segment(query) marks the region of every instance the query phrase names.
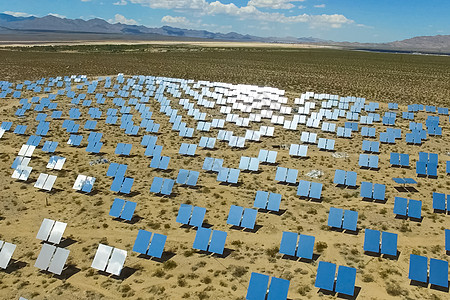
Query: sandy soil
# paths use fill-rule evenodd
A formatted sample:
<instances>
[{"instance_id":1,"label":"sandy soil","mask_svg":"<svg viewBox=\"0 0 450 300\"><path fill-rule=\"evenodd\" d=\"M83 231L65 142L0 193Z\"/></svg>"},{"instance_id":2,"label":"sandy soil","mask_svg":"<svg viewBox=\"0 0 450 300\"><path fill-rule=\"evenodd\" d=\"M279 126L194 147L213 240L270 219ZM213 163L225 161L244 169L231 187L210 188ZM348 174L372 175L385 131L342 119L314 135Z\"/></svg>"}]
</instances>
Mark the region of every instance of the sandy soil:
<instances>
[{"instance_id":1,"label":"sandy soil","mask_svg":"<svg viewBox=\"0 0 450 300\"><path fill-rule=\"evenodd\" d=\"M0 187L2 194L0 205L0 239L17 244L13 264L6 270L0 270L0 299L16 299L20 296L30 299L222 299L244 299L252 271L290 280L289 299L334 299L336 295L322 295L314 285L318 261L326 261L357 268L356 299L448 299L448 292L410 285L408 274L409 255L414 252L432 258L448 260L444 247L444 228L450 228L447 215L434 213L432 207L432 191L448 193L450 181L445 174L445 161L450 159L446 154L450 147L448 117L441 117L444 137L431 137L421 146L406 145L404 137L409 121L397 118L397 126L401 128L403 138L394 145L381 144L379 171L360 169L357 164L363 138L359 134L350 139L338 139L332 134L300 126L298 131L287 131L276 125L274 138L263 138L261 142L247 142L247 148L242 150L231 149L226 143L217 142L215 150L197 149L195 158L179 156L178 150L182 142L198 143L201 136L216 136L217 130L197 134L191 139L181 138L171 128L168 117L159 112L159 105L154 99L149 103L155 120L161 127L157 144L164 146L162 154L171 157L168 172L149 168L150 159L144 156L145 149L140 145L143 134L128 136L116 126L105 124L107 108L114 107L111 99L103 105L92 104L104 111L96 130L103 133L101 155L88 154L85 150L88 131L80 129L84 137L81 148L66 145L70 134L61 128L71 106L67 97L57 96L58 110L63 110L63 120L52 120L49 134L42 140L59 141L56 155L67 157L63 171L49 171L45 168L50 155L37 148L30 163L33 170L27 183L11 179L12 171L10 167L20 148L35 131L37 111L28 111L25 118L14 118L14 112L19 106L18 100L10 98L1 99L0 121L12 121L16 124L28 124L26 135L22 136L7 132L0 140ZM240 156L257 156L260 149L278 150L277 165L300 170L298 179L322 182L324 186L322 202L307 201L296 196L296 186L275 183L275 165L260 165L260 173L241 172L238 186L221 185L216 180L216 174L202 171L203 160L207 155L224 159L224 167L238 168ZM35 238L43 217L68 223L63 244L70 252L68 267L60 277L40 271L34 265L42 243ZM222 257L191 250L196 231L174 222L180 203L188 203L207 208L205 224L210 224L213 229L227 231L226 254ZM257 189L282 193L281 214L258 212L256 231L250 232L230 228L226 221L230 204L252 207ZM314 261L291 260L277 253L283 230L315 235L317 244L324 243L328 246L322 252L316 248ZM334 169L358 171L358 185L362 181L387 184L386 203L362 201L358 189L342 189L333 184ZM278 149L273 146L300 142L301 131L318 132L320 137L336 138L336 151L348 153L349 159L335 159L330 152L319 151L315 145L309 146L308 158L291 158L287 149ZM369 256L363 253L364 231L365 227L399 234L398 259ZM101 274L90 267L99 242L129 251L122 275L118 278ZM403 191L392 181L392 177L415 177L415 165L419 151L439 153L438 179L419 178L415 190ZM164 257L161 261L139 257L131 251L139 228L168 235ZM175 185L173 197L160 197L148 192L154 176L176 179L179 168L201 171L197 189ZM105 157L113 162L128 164L127 176L135 177L131 195L117 195L109 190L113 179L106 177L107 164L89 166L89 162L99 157ZM330 206L359 211L358 232L353 234L331 230L326 226ZM395 195L423 201L422 222L397 219L392 212ZM107 214L116 196L137 202L136 218L130 223L115 220ZM82 194L71 189L78 174L97 177L92 194ZM58 176L52 193L38 191L33 185L41 172ZM410 168L394 168L389 165L389 152L410 153ZM114 154L117 142L132 143L131 157L121 157ZM192 128L195 123L175 100L170 103ZM319 179L310 179L304 175L314 169L322 170L325 174ZM227 129L243 137L245 129L227 123ZM288 93L290 105L294 106L293 101L302 91L292 91ZM88 108L80 106L83 118L76 123L85 124ZM426 114L422 112L416 114L416 122L425 122ZM211 116L221 116L216 108L206 110ZM385 131L386 127L379 123L374 125L378 132ZM388 104L382 103L378 112L384 114ZM249 126L255 130L269 122ZM25 92L23 97L31 98L35 93ZM141 118L135 113L134 120L138 124Z\"/></svg>"}]
</instances>

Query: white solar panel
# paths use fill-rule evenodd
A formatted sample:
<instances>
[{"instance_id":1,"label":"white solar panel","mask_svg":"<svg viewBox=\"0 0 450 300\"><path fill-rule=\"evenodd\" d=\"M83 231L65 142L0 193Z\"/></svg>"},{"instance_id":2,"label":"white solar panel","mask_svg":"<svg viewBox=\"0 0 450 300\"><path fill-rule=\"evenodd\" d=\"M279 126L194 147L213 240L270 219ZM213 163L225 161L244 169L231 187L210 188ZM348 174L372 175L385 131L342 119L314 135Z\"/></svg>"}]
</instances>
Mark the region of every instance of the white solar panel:
<instances>
[{"instance_id":1,"label":"white solar panel","mask_svg":"<svg viewBox=\"0 0 450 300\"><path fill-rule=\"evenodd\" d=\"M106 268L112 251L113 251L113 247L101 244L100 243L96 253L93 261L91 265L91 267L98 270L105 271Z\"/></svg>"},{"instance_id":2,"label":"white solar panel","mask_svg":"<svg viewBox=\"0 0 450 300\"><path fill-rule=\"evenodd\" d=\"M48 270L48 271L58 275L61 275L62 272L65 264L69 255L70 251L66 249L57 247L52 259L49 265Z\"/></svg>"},{"instance_id":3,"label":"white solar panel","mask_svg":"<svg viewBox=\"0 0 450 300\"><path fill-rule=\"evenodd\" d=\"M115 248L114 249L110 259L107 266L106 271L107 272L118 276L120 273L123 267L123 265L127 256L127 251Z\"/></svg>"},{"instance_id":4,"label":"white solar panel","mask_svg":"<svg viewBox=\"0 0 450 300\"><path fill-rule=\"evenodd\" d=\"M5 269L6 269L16 248L16 245L2 241L0 241L0 268Z\"/></svg>"},{"instance_id":5,"label":"white solar panel","mask_svg":"<svg viewBox=\"0 0 450 300\"><path fill-rule=\"evenodd\" d=\"M62 222L56 221L54 224L49 236L48 241L55 244L59 244L61 240L63 234L67 225L67 224Z\"/></svg>"}]
</instances>

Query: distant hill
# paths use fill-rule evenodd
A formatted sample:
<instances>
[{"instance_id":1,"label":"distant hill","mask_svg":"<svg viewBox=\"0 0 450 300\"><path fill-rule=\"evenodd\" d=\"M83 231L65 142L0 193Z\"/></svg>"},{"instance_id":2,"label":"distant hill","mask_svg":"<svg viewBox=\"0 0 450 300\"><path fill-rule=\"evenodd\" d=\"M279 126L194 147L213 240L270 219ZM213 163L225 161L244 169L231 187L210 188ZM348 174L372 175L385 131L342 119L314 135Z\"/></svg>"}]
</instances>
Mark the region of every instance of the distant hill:
<instances>
[{"instance_id":1,"label":"distant hill","mask_svg":"<svg viewBox=\"0 0 450 300\"><path fill-rule=\"evenodd\" d=\"M144 26L120 24L120 23L112 24L102 19L97 18L89 20L60 18L50 15L43 17L16 17L6 14L0 13L0 41L21 41L65 40L69 41L76 40L83 40L83 36L88 40L107 40L118 39L141 40L167 40L213 40L251 42L280 43L304 43L311 44L332 45L355 49L372 50L384 50L393 51L397 50L412 51L420 51L438 53L450 53L450 35L424 36L388 43L362 43L336 42L309 37L261 37L250 35L245 35L234 32L224 33L216 33L204 30L195 30L164 26L157 28L152 28Z\"/></svg>"}]
</instances>

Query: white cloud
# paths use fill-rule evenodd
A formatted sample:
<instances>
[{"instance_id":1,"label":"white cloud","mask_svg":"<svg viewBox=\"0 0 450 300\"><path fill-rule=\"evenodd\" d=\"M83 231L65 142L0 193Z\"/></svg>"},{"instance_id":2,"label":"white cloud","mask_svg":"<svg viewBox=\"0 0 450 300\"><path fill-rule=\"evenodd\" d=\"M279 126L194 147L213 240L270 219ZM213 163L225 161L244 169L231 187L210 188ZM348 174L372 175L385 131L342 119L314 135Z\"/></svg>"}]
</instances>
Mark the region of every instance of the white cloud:
<instances>
[{"instance_id":1,"label":"white cloud","mask_svg":"<svg viewBox=\"0 0 450 300\"><path fill-rule=\"evenodd\" d=\"M141 4L141 5L150 7L156 9L180 9L201 10L206 9L209 4L204 0L130 0L130 2L137 4Z\"/></svg>"},{"instance_id":2,"label":"white cloud","mask_svg":"<svg viewBox=\"0 0 450 300\"><path fill-rule=\"evenodd\" d=\"M315 8L325 8L326 5L325 4L322 4L318 5L314 5Z\"/></svg>"},{"instance_id":3,"label":"white cloud","mask_svg":"<svg viewBox=\"0 0 450 300\"><path fill-rule=\"evenodd\" d=\"M54 13L49 13L48 15L60 18L66 18L66 16Z\"/></svg>"},{"instance_id":4,"label":"white cloud","mask_svg":"<svg viewBox=\"0 0 450 300\"><path fill-rule=\"evenodd\" d=\"M81 0L81 2L90 2L92 0Z\"/></svg>"},{"instance_id":5,"label":"white cloud","mask_svg":"<svg viewBox=\"0 0 450 300\"><path fill-rule=\"evenodd\" d=\"M190 21L185 17L176 17L168 15L165 15L161 20L162 23L168 24L174 26L188 26L192 25Z\"/></svg>"},{"instance_id":6,"label":"white cloud","mask_svg":"<svg viewBox=\"0 0 450 300\"><path fill-rule=\"evenodd\" d=\"M302 2L306 0L250 0L247 5L250 6L260 7L276 9L290 9L295 7L296 6L290 2Z\"/></svg>"},{"instance_id":7,"label":"white cloud","mask_svg":"<svg viewBox=\"0 0 450 300\"><path fill-rule=\"evenodd\" d=\"M33 15L23 12L19 12L7 11L2 12L5 14L11 15L15 17L28 17L33 16Z\"/></svg>"},{"instance_id":8,"label":"white cloud","mask_svg":"<svg viewBox=\"0 0 450 300\"><path fill-rule=\"evenodd\" d=\"M124 0L120 0L112 4L115 5L119 5L120 6L127 5L127 2Z\"/></svg>"},{"instance_id":9,"label":"white cloud","mask_svg":"<svg viewBox=\"0 0 450 300\"><path fill-rule=\"evenodd\" d=\"M189 12L197 13L200 15L207 15L211 16L220 15L227 15L236 17L242 20L253 20L287 24L306 23L311 27L324 27L339 28L347 24L354 24L354 21L347 18L343 15L339 14L327 15L328 14L316 15L311 15L305 14L290 16L277 12L264 12L260 10L254 5L250 5L251 2L261 5L270 3L279 5L298 1L276 0L250 0L249 5L245 6L239 7L232 3L228 4L224 4L219 1L209 3L204 0L129 0L130 2L157 9L171 9L185 13Z\"/></svg>"},{"instance_id":10,"label":"white cloud","mask_svg":"<svg viewBox=\"0 0 450 300\"><path fill-rule=\"evenodd\" d=\"M136 25L139 23L136 20L132 19L128 19L122 15L118 14L116 14L114 18L115 19L109 19L108 22L111 23L120 23L128 25Z\"/></svg>"}]
</instances>

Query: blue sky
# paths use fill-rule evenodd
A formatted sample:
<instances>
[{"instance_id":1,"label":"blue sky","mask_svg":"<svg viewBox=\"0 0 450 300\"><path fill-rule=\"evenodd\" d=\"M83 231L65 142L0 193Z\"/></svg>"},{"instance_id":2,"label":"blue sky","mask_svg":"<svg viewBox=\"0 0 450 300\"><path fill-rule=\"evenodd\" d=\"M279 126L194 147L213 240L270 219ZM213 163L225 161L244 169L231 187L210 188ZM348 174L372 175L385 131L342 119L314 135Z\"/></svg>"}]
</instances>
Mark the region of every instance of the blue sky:
<instances>
[{"instance_id":1,"label":"blue sky","mask_svg":"<svg viewBox=\"0 0 450 300\"><path fill-rule=\"evenodd\" d=\"M166 25L183 28L200 29L216 32L235 32L263 36L276 36L313 37L338 41L379 42L386 42L424 35L450 34L450 1L446 0L301 0L294 1L286 0L111 0L0 0L0 11L18 16L44 16L50 14L63 17L89 19L98 17L113 23L117 22L155 27Z\"/></svg>"}]
</instances>

